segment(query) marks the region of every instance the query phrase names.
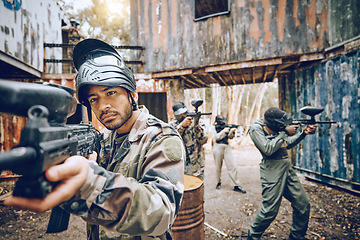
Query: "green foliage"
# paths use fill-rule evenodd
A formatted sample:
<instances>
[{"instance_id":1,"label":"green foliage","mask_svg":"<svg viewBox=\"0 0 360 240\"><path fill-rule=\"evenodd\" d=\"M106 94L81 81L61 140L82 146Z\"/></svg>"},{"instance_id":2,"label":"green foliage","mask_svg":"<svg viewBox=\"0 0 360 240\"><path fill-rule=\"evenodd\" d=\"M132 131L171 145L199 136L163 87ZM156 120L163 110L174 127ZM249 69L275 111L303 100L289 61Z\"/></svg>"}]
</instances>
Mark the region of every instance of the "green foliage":
<instances>
[{"instance_id":1,"label":"green foliage","mask_svg":"<svg viewBox=\"0 0 360 240\"><path fill-rule=\"evenodd\" d=\"M73 17L80 21L80 28L87 37L96 38L107 42L111 44L120 45L129 45L130 41L130 0L91 0L92 4L88 7L81 9L75 10L72 7L72 2L69 0L59 0L60 7L62 6L64 10L73 10L69 11L69 18Z\"/></svg>"},{"instance_id":2,"label":"green foliage","mask_svg":"<svg viewBox=\"0 0 360 240\"><path fill-rule=\"evenodd\" d=\"M58 5L60 6L63 11L67 13L72 12L74 12L74 9L72 4L68 3L68 0L67 1L65 0L57 0Z\"/></svg>"}]
</instances>

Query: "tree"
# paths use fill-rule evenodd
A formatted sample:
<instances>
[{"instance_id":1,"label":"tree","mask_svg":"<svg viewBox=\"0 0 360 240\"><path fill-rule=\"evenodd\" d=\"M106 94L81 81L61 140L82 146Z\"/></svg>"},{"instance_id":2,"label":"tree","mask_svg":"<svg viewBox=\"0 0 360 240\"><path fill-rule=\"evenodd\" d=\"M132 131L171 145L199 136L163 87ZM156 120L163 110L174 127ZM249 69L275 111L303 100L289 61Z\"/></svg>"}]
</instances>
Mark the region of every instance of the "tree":
<instances>
[{"instance_id":1,"label":"tree","mask_svg":"<svg viewBox=\"0 0 360 240\"><path fill-rule=\"evenodd\" d=\"M80 22L80 27L81 29L87 37L96 38L114 45L129 45L130 41L130 0L91 0L91 4L87 7L82 9L73 9L74 0L58 0L59 5L67 12L68 12L69 18L74 17Z\"/></svg>"},{"instance_id":2,"label":"tree","mask_svg":"<svg viewBox=\"0 0 360 240\"><path fill-rule=\"evenodd\" d=\"M217 84L212 84L209 90L210 96L206 96L205 93L206 88L202 89L191 89L185 90L184 96L185 98L185 103L189 104L191 98L198 97L205 99L207 99L202 107L209 106L207 110L212 112L212 116L203 116L204 119L209 127L213 125L215 120L216 115L220 114L227 117L229 124L237 124L242 125L243 135L230 141L231 146L237 148L251 141L248 134L246 134L250 125L263 116L263 114L269 107L278 106L278 87L277 78L273 82L269 83L253 84L229 86L220 86ZM212 137L210 133L208 143L211 143ZM205 107L200 110L205 112Z\"/></svg>"}]
</instances>

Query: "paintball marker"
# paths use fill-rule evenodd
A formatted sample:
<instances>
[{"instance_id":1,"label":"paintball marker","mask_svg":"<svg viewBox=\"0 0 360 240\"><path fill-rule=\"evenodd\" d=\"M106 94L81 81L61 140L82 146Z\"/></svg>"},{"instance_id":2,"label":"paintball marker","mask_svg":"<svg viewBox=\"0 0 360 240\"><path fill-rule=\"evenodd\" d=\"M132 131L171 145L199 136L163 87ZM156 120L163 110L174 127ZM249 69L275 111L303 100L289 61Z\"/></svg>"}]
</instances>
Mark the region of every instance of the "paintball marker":
<instances>
[{"instance_id":1,"label":"paintball marker","mask_svg":"<svg viewBox=\"0 0 360 240\"><path fill-rule=\"evenodd\" d=\"M188 111L187 116L191 117L196 118L195 126L196 125L197 125L201 116L204 115L209 115L213 114L211 112L209 113L202 113L197 109L203 104L203 100L201 99L193 99L190 101L192 106L194 106L195 110L195 112L191 112L189 113Z\"/></svg>"},{"instance_id":2,"label":"paintball marker","mask_svg":"<svg viewBox=\"0 0 360 240\"><path fill-rule=\"evenodd\" d=\"M302 119L294 120L292 121L292 125L300 125L302 124L307 125L326 124L333 124L338 122L332 121L316 121L314 117L322 112L323 112L324 108L320 108L308 106L306 106L300 109L300 111L304 114L310 116L310 119Z\"/></svg>"},{"instance_id":3,"label":"paintball marker","mask_svg":"<svg viewBox=\"0 0 360 240\"><path fill-rule=\"evenodd\" d=\"M227 127L232 128L237 128L241 125L231 124L230 124L221 125L225 128Z\"/></svg>"},{"instance_id":4,"label":"paintball marker","mask_svg":"<svg viewBox=\"0 0 360 240\"><path fill-rule=\"evenodd\" d=\"M237 128L241 125L231 124L216 124L215 127L215 129L217 133L228 127L231 129L232 128Z\"/></svg>"},{"instance_id":5,"label":"paintball marker","mask_svg":"<svg viewBox=\"0 0 360 240\"><path fill-rule=\"evenodd\" d=\"M29 83L0 80L0 112L26 117L28 118L25 126L21 133L20 143L11 150L0 154L0 170L10 170L15 173L22 175L17 181L12 195L28 198L44 198L48 193L52 191L54 184L47 181L44 174L49 167L64 162L69 156L76 155L86 156L99 149L100 135L96 129L91 124L85 123L66 125L66 118L75 113L77 102L73 96L74 90L57 84L41 83ZM47 233L59 232L67 229L69 217L69 213L66 212L59 207L55 207L51 215Z\"/></svg>"}]
</instances>

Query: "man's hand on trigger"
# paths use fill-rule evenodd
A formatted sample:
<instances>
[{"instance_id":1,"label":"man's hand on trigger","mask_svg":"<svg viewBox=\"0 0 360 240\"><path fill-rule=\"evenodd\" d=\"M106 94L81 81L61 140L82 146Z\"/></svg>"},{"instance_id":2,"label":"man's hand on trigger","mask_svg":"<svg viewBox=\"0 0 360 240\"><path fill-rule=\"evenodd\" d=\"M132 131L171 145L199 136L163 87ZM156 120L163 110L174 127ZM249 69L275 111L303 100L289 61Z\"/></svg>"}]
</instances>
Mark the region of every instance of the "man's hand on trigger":
<instances>
[{"instance_id":1,"label":"man's hand on trigger","mask_svg":"<svg viewBox=\"0 0 360 240\"><path fill-rule=\"evenodd\" d=\"M185 128L191 125L192 121L192 117L186 117L181 123L182 127Z\"/></svg>"},{"instance_id":2,"label":"man's hand on trigger","mask_svg":"<svg viewBox=\"0 0 360 240\"><path fill-rule=\"evenodd\" d=\"M37 212L44 212L56 206L65 201L70 199L81 187L85 183L87 176L88 172L89 164L87 159L81 156L72 156L67 159L64 163L57 165L53 166L46 171L45 175L48 180L52 182L59 182L53 191L48 194L44 199L31 199L19 197L14 196L4 201L4 205L10 206L21 209L29 210Z\"/></svg>"},{"instance_id":3,"label":"man's hand on trigger","mask_svg":"<svg viewBox=\"0 0 360 240\"><path fill-rule=\"evenodd\" d=\"M226 127L223 129L225 133L229 133L230 129L229 127Z\"/></svg>"},{"instance_id":4,"label":"man's hand on trigger","mask_svg":"<svg viewBox=\"0 0 360 240\"><path fill-rule=\"evenodd\" d=\"M290 126L286 126L285 130L288 134L290 136L294 135L296 133L297 129L299 126L297 125L288 125Z\"/></svg>"},{"instance_id":5,"label":"man's hand on trigger","mask_svg":"<svg viewBox=\"0 0 360 240\"><path fill-rule=\"evenodd\" d=\"M306 127L305 125L304 132L305 134L310 135L314 134L316 130L317 126L318 125L307 125Z\"/></svg>"},{"instance_id":6,"label":"man's hand on trigger","mask_svg":"<svg viewBox=\"0 0 360 240\"><path fill-rule=\"evenodd\" d=\"M97 160L97 156L98 156L97 152L93 151L94 152L87 157L88 160L96 162Z\"/></svg>"}]
</instances>

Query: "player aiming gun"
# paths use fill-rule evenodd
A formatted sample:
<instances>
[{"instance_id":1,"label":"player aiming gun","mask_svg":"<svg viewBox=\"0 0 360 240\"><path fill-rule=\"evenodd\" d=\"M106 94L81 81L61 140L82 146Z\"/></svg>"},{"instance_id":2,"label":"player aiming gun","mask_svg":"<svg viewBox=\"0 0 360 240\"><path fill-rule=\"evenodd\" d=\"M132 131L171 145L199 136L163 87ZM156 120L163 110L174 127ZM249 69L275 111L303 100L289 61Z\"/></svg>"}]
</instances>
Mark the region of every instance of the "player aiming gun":
<instances>
[{"instance_id":1,"label":"player aiming gun","mask_svg":"<svg viewBox=\"0 0 360 240\"><path fill-rule=\"evenodd\" d=\"M231 124L221 124L221 127L224 128L228 127L231 128L237 128L241 125Z\"/></svg>"},{"instance_id":2,"label":"player aiming gun","mask_svg":"<svg viewBox=\"0 0 360 240\"><path fill-rule=\"evenodd\" d=\"M191 103L195 108L195 112L189 113L186 106L183 102L176 102L172 107L174 112L175 120L169 123L178 131L182 138L186 148L186 155L185 168L184 172L201 178L202 180L204 176L204 168L205 156L203 146L208 140L208 135L206 131L206 126L204 122L199 118L203 115L211 115L211 113L201 113L198 109L203 103L203 99L192 99Z\"/></svg>"},{"instance_id":3,"label":"player aiming gun","mask_svg":"<svg viewBox=\"0 0 360 240\"><path fill-rule=\"evenodd\" d=\"M203 104L203 100L201 99L193 99L190 101L192 106L194 106L195 110L195 112L188 112L187 115L188 117L192 117L195 118L195 125L197 125L199 121L199 118L203 115L209 115L213 114L211 112L209 113L202 113L197 109Z\"/></svg>"},{"instance_id":4,"label":"player aiming gun","mask_svg":"<svg viewBox=\"0 0 360 240\"><path fill-rule=\"evenodd\" d=\"M308 106L306 106L300 109L300 110L302 113L311 117L310 119L303 119L293 120L291 124L294 125L302 125L300 124L307 125L326 124L333 124L338 122L332 121L316 121L314 117L322 112L323 112L324 108L320 108Z\"/></svg>"},{"instance_id":5,"label":"player aiming gun","mask_svg":"<svg viewBox=\"0 0 360 240\"><path fill-rule=\"evenodd\" d=\"M17 82L0 80L0 112L12 114L29 118L21 134L20 144L11 150L0 154L0 170L10 170L15 173L22 175L17 181L12 195L29 198L43 198L50 192L54 186L46 180L44 173L49 167L63 162L69 157L73 155L78 155L87 156L97 150L99 146L100 136L95 128L90 124L83 123L70 125L65 125L67 117L75 113L77 101L73 96L74 90L60 85L44 83L42 84ZM49 224L47 233L56 232L66 230L68 225L69 215L57 207L53 209L59 214L54 217L53 212Z\"/></svg>"},{"instance_id":6,"label":"player aiming gun","mask_svg":"<svg viewBox=\"0 0 360 240\"><path fill-rule=\"evenodd\" d=\"M232 152L232 150L229 144L229 140L234 138L236 129L241 125L230 124L226 124L227 118L221 115L217 115L215 119L215 124L212 130L212 135L214 140L213 147L213 153L215 164L215 178L217 182L216 189L221 189L221 175L223 163L225 163L226 168L231 180L234 187L234 191L246 193L246 190L241 187L240 175L239 175Z\"/></svg>"},{"instance_id":7,"label":"player aiming gun","mask_svg":"<svg viewBox=\"0 0 360 240\"><path fill-rule=\"evenodd\" d=\"M223 116L219 115L217 115L215 121L215 127L216 133L218 133L222 131L223 129L228 128L228 130L226 132L226 137L228 133L229 135L230 129L232 134L236 131L234 130L240 126L241 125L231 124L226 124L227 118ZM226 141L227 143L227 138Z\"/></svg>"}]
</instances>

